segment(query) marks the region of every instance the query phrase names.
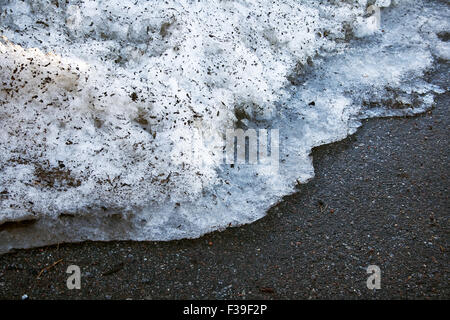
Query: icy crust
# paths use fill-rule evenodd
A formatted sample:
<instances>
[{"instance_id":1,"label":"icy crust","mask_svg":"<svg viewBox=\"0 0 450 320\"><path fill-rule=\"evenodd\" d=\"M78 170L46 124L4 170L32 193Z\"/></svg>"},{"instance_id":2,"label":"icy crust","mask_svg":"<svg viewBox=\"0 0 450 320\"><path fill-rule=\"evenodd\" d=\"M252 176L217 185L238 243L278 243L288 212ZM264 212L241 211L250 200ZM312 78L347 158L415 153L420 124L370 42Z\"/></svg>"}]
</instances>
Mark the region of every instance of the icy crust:
<instances>
[{"instance_id":1,"label":"icy crust","mask_svg":"<svg viewBox=\"0 0 450 320\"><path fill-rule=\"evenodd\" d=\"M421 79L436 57L448 60L448 7L441 3L414 1L322 1L71 1L2 1L0 5L0 126L0 251L69 241L129 239L140 240L166 240L195 237L211 231L252 222L264 216L268 208L294 189L297 182L305 182L314 175L310 154L312 147L342 139L355 132L361 118L421 113L432 105L434 92L442 91ZM224 131L235 127L280 129L280 167L242 165L231 168L223 164ZM382 7L382 32L369 24L366 9L372 3ZM25 227L10 222L28 221Z\"/></svg>"}]
</instances>

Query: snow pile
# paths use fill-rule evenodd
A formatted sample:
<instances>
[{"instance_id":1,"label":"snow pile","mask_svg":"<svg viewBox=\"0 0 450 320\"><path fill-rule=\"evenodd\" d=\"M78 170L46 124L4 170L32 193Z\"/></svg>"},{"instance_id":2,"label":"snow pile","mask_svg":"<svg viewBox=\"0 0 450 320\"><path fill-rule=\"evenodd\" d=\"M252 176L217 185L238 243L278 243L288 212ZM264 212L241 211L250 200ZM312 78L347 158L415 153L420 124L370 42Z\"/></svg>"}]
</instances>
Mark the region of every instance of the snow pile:
<instances>
[{"instance_id":1,"label":"snow pile","mask_svg":"<svg viewBox=\"0 0 450 320\"><path fill-rule=\"evenodd\" d=\"M448 60L448 9L444 4L418 1L299 1L295 0L273 1L124 1L0 0L0 149L0 250L68 241L121 239L166 240L199 236L210 231L251 222L263 217L268 208L293 189L297 181L305 182L315 174L309 154L314 146L342 139L355 131L361 118L421 113L433 104L433 93L441 90L423 81L423 72L431 68L435 57ZM223 164L224 134L230 128L280 129L280 167ZM374 27L374 16L368 16L367 7L380 6L381 29ZM27 228L11 228L4 225L23 220L30 222Z\"/></svg>"}]
</instances>

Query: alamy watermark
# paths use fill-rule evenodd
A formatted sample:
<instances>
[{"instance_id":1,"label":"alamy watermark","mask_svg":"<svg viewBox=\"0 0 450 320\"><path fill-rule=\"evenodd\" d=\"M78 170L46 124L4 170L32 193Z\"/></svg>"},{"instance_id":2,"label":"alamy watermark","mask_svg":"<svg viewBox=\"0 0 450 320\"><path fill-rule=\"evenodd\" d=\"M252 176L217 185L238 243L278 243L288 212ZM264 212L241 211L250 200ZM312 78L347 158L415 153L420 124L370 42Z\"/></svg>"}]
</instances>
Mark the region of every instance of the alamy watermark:
<instances>
[{"instance_id":1,"label":"alamy watermark","mask_svg":"<svg viewBox=\"0 0 450 320\"><path fill-rule=\"evenodd\" d=\"M228 129L226 132L225 155L225 164L237 164L262 165L269 165L277 169L279 166L279 129L257 129L249 129L245 131L242 129Z\"/></svg>"},{"instance_id":2,"label":"alamy watermark","mask_svg":"<svg viewBox=\"0 0 450 320\"><path fill-rule=\"evenodd\" d=\"M370 275L367 280L366 285L367 283L367 288L371 290L377 290L381 289L381 269L377 266L375 265L371 265L367 267L367 274L371 274Z\"/></svg>"},{"instance_id":3,"label":"alamy watermark","mask_svg":"<svg viewBox=\"0 0 450 320\"><path fill-rule=\"evenodd\" d=\"M67 269L66 273L72 274L68 277L68 278L66 282L67 288L70 290L77 289L81 289L81 271L79 266L75 265L70 265Z\"/></svg>"},{"instance_id":4,"label":"alamy watermark","mask_svg":"<svg viewBox=\"0 0 450 320\"><path fill-rule=\"evenodd\" d=\"M370 15L367 19L369 26L370 27L378 30L379 29L381 28L381 12L380 7L379 7L375 5L372 5L367 8L366 13Z\"/></svg>"},{"instance_id":5,"label":"alamy watermark","mask_svg":"<svg viewBox=\"0 0 450 320\"><path fill-rule=\"evenodd\" d=\"M366 20L368 24L368 27L373 30L377 30L381 29L381 8L384 7L388 7L390 6L392 1L390 0L376 0L375 3L367 7L366 11L366 15L368 16Z\"/></svg>"}]
</instances>

